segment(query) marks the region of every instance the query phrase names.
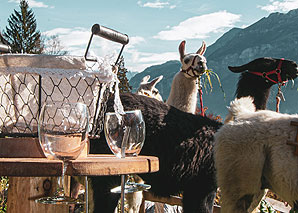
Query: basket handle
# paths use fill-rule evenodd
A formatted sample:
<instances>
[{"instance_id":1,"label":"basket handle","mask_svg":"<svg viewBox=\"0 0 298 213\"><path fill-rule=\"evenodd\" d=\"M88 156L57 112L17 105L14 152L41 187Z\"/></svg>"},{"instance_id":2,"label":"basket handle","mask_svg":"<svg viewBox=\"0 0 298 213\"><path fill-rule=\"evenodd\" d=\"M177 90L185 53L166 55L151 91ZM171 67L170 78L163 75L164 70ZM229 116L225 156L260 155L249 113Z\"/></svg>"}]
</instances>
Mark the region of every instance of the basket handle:
<instances>
[{"instance_id":1,"label":"basket handle","mask_svg":"<svg viewBox=\"0 0 298 213\"><path fill-rule=\"evenodd\" d=\"M92 26L92 30L91 30L94 35L100 36L104 38L115 42L120 43L124 45L128 44L129 40L128 36L112 29L102 26L99 25L99 24L95 24Z\"/></svg>"}]
</instances>

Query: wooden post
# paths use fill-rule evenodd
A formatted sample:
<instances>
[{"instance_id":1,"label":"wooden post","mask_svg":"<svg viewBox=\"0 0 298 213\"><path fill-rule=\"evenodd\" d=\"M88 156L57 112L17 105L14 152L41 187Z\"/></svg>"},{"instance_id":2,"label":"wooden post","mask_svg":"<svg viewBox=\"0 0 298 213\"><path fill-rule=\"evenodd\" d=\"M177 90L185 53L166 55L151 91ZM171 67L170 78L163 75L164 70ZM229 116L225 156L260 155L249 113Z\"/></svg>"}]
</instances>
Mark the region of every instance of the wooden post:
<instances>
[{"instance_id":1,"label":"wooden post","mask_svg":"<svg viewBox=\"0 0 298 213\"><path fill-rule=\"evenodd\" d=\"M49 196L53 195L57 185L57 177L9 177L9 187L7 201L7 212L12 213L28 212L33 213L65 213L69 213L69 207L66 205L55 205L43 204L35 203L35 199L45 196ZM69 183L65 184L69 186Z\"/></svg>"},{"instance_id":2,"label":"wooden post","mask_svg":"<svg viewBox=\"0 0 298 213\"><path fill-rule=\"evenodd\" d=\"M297 157L298 155L298 128L297 130L296 137L294 142L290 141L287 141L288 146L289 145L291 145L295 146L295 151L294 153ZM292 121L291 121L290 125L298 127L298 122Z\"/></svg>"},{"instance_id":3,"label":"wooden post","mask_svg":"<svg viewBox=\"0 0 298 213\"><path fill-rule=\"evenodd\" d=\"M7 202L7 212L12 213L28 212L33 213L69 213L69 205L57 205L43 204L35 203L35 199L46 196L52 196L56 189L57 185L57 177L9 177L9 184ZM45 157L41 149L37 138L0 138L0 158L36 158ZM65 183L65 191L66 195L70 195L70 177L66 176ZM88 148L87 144L81 155L83 157L87 157Z\"/></svg>"}]
</instances>

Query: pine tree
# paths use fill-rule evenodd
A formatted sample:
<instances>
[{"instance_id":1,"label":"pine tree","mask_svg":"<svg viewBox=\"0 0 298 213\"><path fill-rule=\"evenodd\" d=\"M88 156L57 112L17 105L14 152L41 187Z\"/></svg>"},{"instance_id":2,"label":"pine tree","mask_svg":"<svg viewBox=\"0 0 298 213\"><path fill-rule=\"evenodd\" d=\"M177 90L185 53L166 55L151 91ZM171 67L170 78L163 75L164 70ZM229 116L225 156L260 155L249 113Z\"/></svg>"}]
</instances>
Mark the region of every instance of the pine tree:
<instances>
[{"instance_id":1,"label":"pine tree","mask_svg":"<svg viewBox=\"0 0 298 213\"><path fill-rule=\"evenodd\" d=\"M35 17L33 12L30 8L26 0L20 0L20 11L13 10L15 12L9 16L8 23L9 25L3 35L8 42L11 47L12 52L21 53L33 53L38 54L42 53L43 49L43 43L41 40L41 33L37 30L37 26Z\"/></svg>"},{"instance_id":2,"label":"pine tree","mask_svg":"<svg viewBox=\"0 0 298 213\"><path fill-rule=\"evenodd\" d=\"M122 55L121 57L117 65L118 65L118 71L117 76L120 82L119 85L119 89L120 93L131 92L132 88L129 84L129 82L126 76L127 71L128 72L126 68L125 69L124 58Z\"/></svg>"}]
</instances>

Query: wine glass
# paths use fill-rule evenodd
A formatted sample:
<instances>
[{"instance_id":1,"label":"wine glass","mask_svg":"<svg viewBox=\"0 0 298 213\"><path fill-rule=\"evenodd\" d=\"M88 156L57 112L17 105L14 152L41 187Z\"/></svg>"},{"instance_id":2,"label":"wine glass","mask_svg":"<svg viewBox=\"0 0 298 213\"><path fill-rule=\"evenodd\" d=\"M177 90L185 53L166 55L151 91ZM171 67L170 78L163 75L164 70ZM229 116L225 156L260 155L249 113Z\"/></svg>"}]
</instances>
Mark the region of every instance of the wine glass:
<instances>
[{"instance_id":1,"label":"wine glass","mask_svg":"<svg viewBox=\"0 0 298 213\"><path fill-rule=\"evenodd\" d=\"M82 103L49 102L44 104L40 113L38 125L39 142L45 155L49 159L58 159L63 161L63 167L62 176L58 178L58 187L53 197L45 197L35 200L39 203L50 204L83 204L84 201L66 196L64 190L64 178L66 169L69 161L77 158L80 154L85 146L86 142L88 139L88 129L89 123L87 106Z\"/></svg>"},{"instance_id":2,"label":"wine glass","mask_svg":"<svg viewBox=\"0 0 298 213\"><path fill-rule=\"evenodd\" d=\"M140 110L134 110L130 111L125 111L124 114L117 114L114 112L109 112L105 114L104 131L107 143L110 149L116 157L122 158L129 157L136 157L140 152L144 144L145 136L145 123L142 114ZM121 175L121 186L111 189L111 192L116 193L121 193L121 208L123 211L124 199L124 194L148 189L152 186L146 184L136 183L133 181L133 177L130 175L128 175L127 181L124 185L125 175Z\"/></svg>"}]
</instances>

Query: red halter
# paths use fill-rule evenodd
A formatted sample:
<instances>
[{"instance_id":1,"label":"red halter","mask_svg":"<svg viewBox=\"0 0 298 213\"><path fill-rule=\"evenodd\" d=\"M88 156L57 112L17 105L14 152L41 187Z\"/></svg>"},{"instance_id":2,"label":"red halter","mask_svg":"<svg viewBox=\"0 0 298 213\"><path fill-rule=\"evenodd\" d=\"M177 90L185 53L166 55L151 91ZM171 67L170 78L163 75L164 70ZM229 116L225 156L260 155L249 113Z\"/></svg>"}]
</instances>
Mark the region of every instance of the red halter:
<instances>
[{"instance_id":1,"label":"red halter","mask_svg":"<svg viewBox=\"0 0 298 213\"><path fill-rule=\"evenodd\" d=\"M197 55L193 58L192 63L186 70L182 69L181 68L181 72L186 73L188 76L193 77L199 77L205 72L197 74L193 71L195 71L193 67L194 67L195 61L197 57L200 57ZM190 73L191 70L191 75Z\"/></svg>"},{"instance_id":2,"label":"red halter","mask_svg":"<svg viewBox=\"0 0 298 213\"><path fill-rule=\"evenodd\" d=\"M256 75L261 76L276 84L281 83L279 84L283 84L288 81L282 81L281 74L281 69L282 63L284 59L285 58L281 58L277 67L277 68L273 70L268 72L262 72L264 73L249 71L248 72ZM278 81L276 81L270 78L269 75L273 75L271 74L275 74L277 75Z\"/></svg>"},{"instance_id":3,"label":"red halter","mask_svg":"<svg viewBox=\"0 0 298 213\"><path fill-rule=\"evenodd\" d=\"M284 59L285 58L281 58L277 67L277 68L271 71L267 72L260 73L258 72L254 72L248 71L251 73L262 77L267 79L276 84L280 84L278 86L278 92L276 96L276 112L279 112L279 107L280 101L281 99L285 100L284 99L283 95L281 91L281 86L286 85L284 84L288 81L282 81L281 74L281 69L282 63ZM278 81L276 81L268 77L268 75L275 74L276 74L278 79Z\"/></svg>"}]
</instances>

